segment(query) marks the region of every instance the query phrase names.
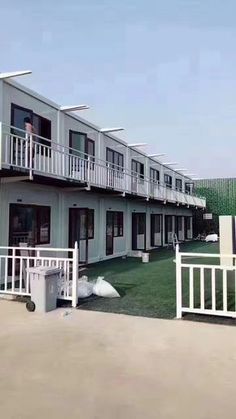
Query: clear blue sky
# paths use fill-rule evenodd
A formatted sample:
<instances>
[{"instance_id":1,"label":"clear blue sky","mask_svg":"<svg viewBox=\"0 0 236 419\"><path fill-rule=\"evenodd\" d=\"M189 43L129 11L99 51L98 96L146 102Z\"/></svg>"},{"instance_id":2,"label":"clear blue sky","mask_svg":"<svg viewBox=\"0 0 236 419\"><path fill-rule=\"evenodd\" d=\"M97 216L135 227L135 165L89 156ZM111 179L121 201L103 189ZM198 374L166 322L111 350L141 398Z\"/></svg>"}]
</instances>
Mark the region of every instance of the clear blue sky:
<instances>
[{"instance_id":1,"label":"clear blue sky","mask_svg":"<svg viewBox=\"0 0 236 419\"><path fill-rule=\"evenodd\" d=\"M101 126L123 125L126 129L122 137L130 142L149 142L148 152L167 152L168 160L177 161L201 177L213 177L236 176L235 164L236 148L236 0L45 0L12 0L7 2L0 0L0 48L1 60L0 71L6 71L31 68L34 75L25 77L19 81L61 104L89 103L93 108L81 115Z\"/></svg>"}]
</instances>

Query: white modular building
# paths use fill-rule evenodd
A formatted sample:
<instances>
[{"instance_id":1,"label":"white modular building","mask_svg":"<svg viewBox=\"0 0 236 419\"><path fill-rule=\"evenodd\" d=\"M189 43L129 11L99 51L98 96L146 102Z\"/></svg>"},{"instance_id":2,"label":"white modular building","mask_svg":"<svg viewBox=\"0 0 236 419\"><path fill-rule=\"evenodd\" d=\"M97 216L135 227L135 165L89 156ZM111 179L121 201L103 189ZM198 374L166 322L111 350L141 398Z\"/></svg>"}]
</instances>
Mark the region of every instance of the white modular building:
<instances>
[{"instance_id":1,"label":"white modular building","mask_svg":"<svg viewBox=\"0 0 236 419\"><path fill-rule=\"evenodd\" d=\"M68 112L50 100L15 82L6 79L0 81L0 246L19 246L22 242L35 247L71 248L78 241L80 263L85 264L148 250L167 245L175 234L180 241L192 240L192 214L195 209L202 211L206 205L205 199L194 195L194 187L192 179L142 152L139 148L132 147L108 131L103 130L72 112ZM26 120L33 126L33 134L26 131Z\"/></svg>"}]
</instances>

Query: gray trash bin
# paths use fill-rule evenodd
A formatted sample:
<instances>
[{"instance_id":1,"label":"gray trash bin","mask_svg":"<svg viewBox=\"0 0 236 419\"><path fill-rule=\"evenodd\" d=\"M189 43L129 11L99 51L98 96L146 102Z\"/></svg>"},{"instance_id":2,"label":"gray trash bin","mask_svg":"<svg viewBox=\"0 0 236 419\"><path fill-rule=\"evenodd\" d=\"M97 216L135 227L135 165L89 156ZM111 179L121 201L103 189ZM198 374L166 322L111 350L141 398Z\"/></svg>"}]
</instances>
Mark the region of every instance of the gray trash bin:
<instances>
[{"instance_id":1,"label":"gray trash bin","mask_svg":"<svg viewBox=\"0 0 236 419\"><path fill-rule=\"evenodd\" d=\"M26 307L29 311L33 311L46 312L56 309L57 304L58 286L58 282L60 277L61 269L57 268L42 267L34 267L27 270L29 274L30 279L31 301L27 303Z\"/></svg>"}]
</instances>

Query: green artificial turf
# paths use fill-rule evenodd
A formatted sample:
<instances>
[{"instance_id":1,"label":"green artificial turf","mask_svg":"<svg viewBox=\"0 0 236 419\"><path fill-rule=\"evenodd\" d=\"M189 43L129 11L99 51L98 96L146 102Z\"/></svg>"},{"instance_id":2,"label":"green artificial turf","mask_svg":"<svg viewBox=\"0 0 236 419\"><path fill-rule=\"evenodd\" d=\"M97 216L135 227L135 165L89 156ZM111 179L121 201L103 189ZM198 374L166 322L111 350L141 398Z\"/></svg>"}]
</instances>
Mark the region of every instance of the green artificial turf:
<instances>
[{"instance_id":1,"label":"green artificial turf","mask_svg":"<svg viewBox=\"0 0 236 419\"><path fill-rule=\"evenodd\" d=\"M102 262L89 266L86 273L90 280L98 276L102 276L114 286L120 294L121 298L110 299L93 296L87 299L79 300L79 309L91 310L126 314L150 317L166 318L169 319L176 317L176 298L175 275L175 263L172 261L176 258L173 250L162 249L158 249L150 253L150 262L145 264L138 258L128 258L124 259L120 258ZM181 251L185 252L218 253L218 245L199 242L181 244ZM204 263L208 263L211 261L207 257Z\"/></svg>"}]
</instances>

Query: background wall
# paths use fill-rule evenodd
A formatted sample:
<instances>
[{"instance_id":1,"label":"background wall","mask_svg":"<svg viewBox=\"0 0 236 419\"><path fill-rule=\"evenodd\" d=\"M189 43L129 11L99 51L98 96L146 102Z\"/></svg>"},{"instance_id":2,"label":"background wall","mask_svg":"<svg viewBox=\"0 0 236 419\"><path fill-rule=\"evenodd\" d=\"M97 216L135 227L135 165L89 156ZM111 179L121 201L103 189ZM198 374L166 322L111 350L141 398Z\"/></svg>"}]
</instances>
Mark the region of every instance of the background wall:
<instances>
[{"instance_id":1,"label":"background wall","mask_svg":"<svg viewBox=\"0 0 236 419\"><path fill-rule=\"evenodd\" d=\"M200 180L195 182L195 187L197 195L206 197L206 204L207 202L206 210L201 213L200 211L195 213L194 222L194 228L196 234L196 229L209 232L213 230L217 232L219 231L219 215L236 215L236 178L221 178L217 179L206 179ZM204 212L213 214L213 220L203 220L203 216Z\"/></svg>"}]
</instances>

